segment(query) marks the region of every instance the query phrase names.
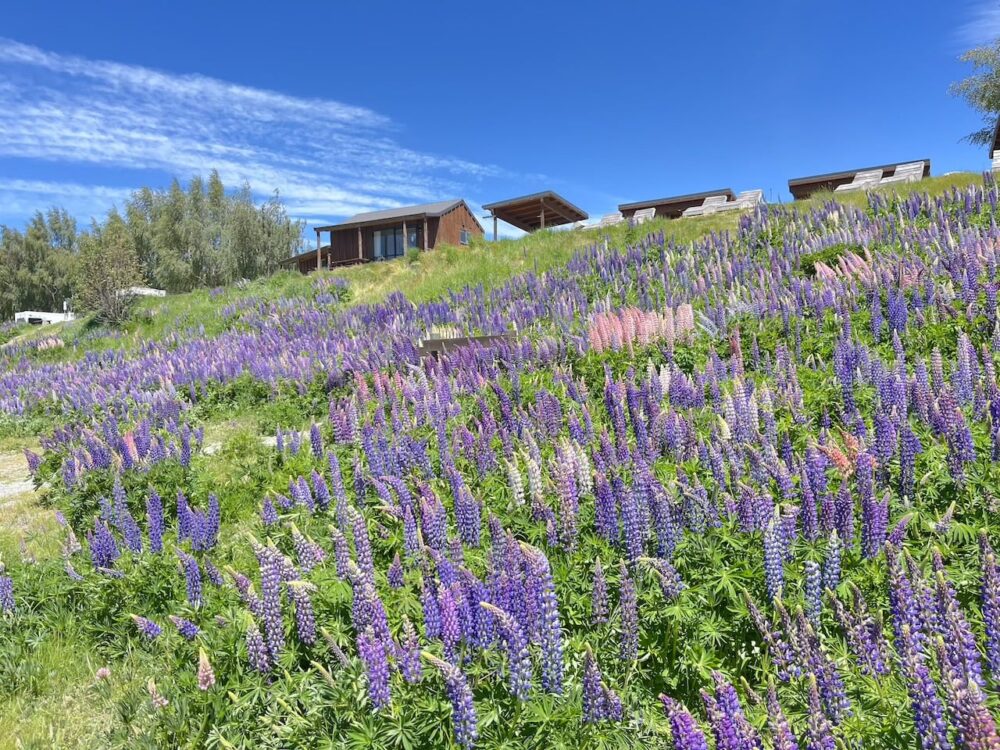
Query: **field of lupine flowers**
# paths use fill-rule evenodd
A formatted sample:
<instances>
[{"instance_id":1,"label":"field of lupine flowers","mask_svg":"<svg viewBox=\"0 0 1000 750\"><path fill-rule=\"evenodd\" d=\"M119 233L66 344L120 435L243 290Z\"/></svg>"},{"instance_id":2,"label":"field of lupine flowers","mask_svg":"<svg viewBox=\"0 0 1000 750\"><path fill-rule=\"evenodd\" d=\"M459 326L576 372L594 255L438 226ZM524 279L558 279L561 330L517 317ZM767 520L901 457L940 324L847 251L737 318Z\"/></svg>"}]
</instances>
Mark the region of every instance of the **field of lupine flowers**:
<instances>
[{"instance_id":1,"label":"field of lupine flowers","mask_svg":"<svg viewBox=\"0 0 1000 750\"><path fill-rule=\"evenodd\" d=\"M28 716L64 668L81 687L71 707L102 716L88 746L252 748L673 748L677 749L999 748L1000 574L994 552L1000 502L1000 318L1000 192L988 175L983 182L939 195L872 193L862 205L767 206L689 244L634 230L619 243L600 237L560 266L415 302L396 292L373 304L353 299L350 274L309 277L292 297L241 296L220 306L215 334L192 326L154 340L69 355L58 335L16 339L0 349L0 409L7 424L34 420L52 427L26 459L57 530L59 552L37 553L29 545L0 547L0 699ZM429 330L447 326L473 334L512 334L503 342L421 362L415 345ZM273 439L238 430L216 446L206 437L205 419L238 407L258 409ZM66 747L72 738L55 731L21 741L23 746Z\"/></svg>"}]
</instances>

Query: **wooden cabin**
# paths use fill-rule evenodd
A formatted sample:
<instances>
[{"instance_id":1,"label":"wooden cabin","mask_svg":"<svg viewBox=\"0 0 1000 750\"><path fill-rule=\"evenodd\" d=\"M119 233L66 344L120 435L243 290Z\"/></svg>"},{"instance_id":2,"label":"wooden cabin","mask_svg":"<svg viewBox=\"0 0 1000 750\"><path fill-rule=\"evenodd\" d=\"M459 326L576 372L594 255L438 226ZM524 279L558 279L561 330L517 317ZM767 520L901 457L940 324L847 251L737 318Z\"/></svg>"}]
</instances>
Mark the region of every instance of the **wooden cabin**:
<instances>
[{"instance_id":1,"label":"wooden cabin","mask_svg":"<svg viewBox=\"0 0 1000 750\"><path fill-rule=\"evenodd\" d=\"M281 265L305 273L313 270L401 257L411 248L430 250L441 244L468 245L473 236L482 236L485 231L465 201L460 198L427 204L395 208L358 214L339 224L316 227L316 249L293 256L283 261ZM328 243L322 243L324 233L328 236Z\"/></svg>"},{"instance_id":2,"label":"wooden cabin","mask_svg":"<svg viewBox=\"0 0 1000 750\"><path fill-rule=\"evenodd\" d=\"M918 162L923 162L923 178L929 177L931 166L930 158L921 160L910 160L878 166L866 167L799 178L793 178L788 181L788 187L795 200L801 200L807 198L816 192L825 190L834 191L837 187L852 183L858 173L881 171L883 177L890 177L894 175L897 167Z\"/></svg>"},{"instance_id":3,"label":"wooden cabin","mask_svg":"<svg viewBox=\"0 0 1000 750\"><path fill-rule=\"evenodd\" d=\"M655 209L655 218L679 218L686 209L701 206L707 197L725 195L728 202L735 199L735 195L730 188L720 188L720 189L658 199L622 204L618 206L618 210L626 220L633 219L637 211Z\"/></svg>"}]
</instances>

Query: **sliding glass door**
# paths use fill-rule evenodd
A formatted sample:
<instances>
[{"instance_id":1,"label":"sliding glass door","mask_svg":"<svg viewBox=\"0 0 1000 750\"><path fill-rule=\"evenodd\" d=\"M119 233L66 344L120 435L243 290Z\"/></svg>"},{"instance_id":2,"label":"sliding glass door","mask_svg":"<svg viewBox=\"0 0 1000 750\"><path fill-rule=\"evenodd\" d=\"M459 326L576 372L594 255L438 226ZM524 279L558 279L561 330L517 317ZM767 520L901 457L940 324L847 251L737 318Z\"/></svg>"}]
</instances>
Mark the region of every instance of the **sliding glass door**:
<instances>
[{"instance_id":1,"label":"sliding glass door","mask_svg":"<svg viewBox=\"0 0 1000 750\"><path fill-rule=\"evenodd\" d=\"M403 229L399 227L375 230L373 234L374 244L374 256L375 260L389 259L403 256L408 247L421 247L421 231L420 227L407 226L406 242L404 242Z\"/></svg>"}]
</instances>

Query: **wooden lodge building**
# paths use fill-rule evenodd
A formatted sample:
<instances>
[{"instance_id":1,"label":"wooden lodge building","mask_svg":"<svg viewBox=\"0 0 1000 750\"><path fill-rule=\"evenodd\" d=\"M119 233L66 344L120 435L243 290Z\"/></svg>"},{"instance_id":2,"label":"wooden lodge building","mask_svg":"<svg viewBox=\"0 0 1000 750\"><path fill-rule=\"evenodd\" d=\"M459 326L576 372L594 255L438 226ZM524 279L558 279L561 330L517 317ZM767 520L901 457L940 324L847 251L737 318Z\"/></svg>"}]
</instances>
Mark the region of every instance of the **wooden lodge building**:
<instances>
[{"instance_id":1,"label":"wooden lodge building","mask_svg":"<svg viewBox=\"0 0 1000 750\"><path fill-rule=\"evenodd\" d=\"M731 188L721 188L716 190L704 191L685 195L628 203L618 205L618 209L625 220L632 220L638 210L653 209L655 218L662 218L675 219L681 217L686 209L701 206L706 198L722 195L726 196L727 201L732 201L736 198Z\"/></svg>"},{"instance_id":2,"label":"wooden lodge building","mask_svg":"<svg viewBox=\"0 0 1000 750\"><path fill-rule=\"evenodd\" d=\"M358 214L339 224L315 228L317 241L316 250L302 253L282 261L282 267L295 268L304 273L321 268L325 268L402 257L410 247L425 250L433 249L439 244L468 245L472 236L482 236L485 231L464 200L456 199ZM329 234L329 243L322 244L322 234Z\"/></svg>"},{"instance_id":3,"label":"wooden lodge building","mask_svg":"<svg viewBox=\"0 0 1000 750\"><path fill-rule=\"evenodd\" d=\"M804 200L819 191L832 191L841 186L850 184L859 172L881 172L883 176L890 176L895 174L897 167L907 164L919 162L923 163L923 178L930 177L931 165L930 158L908 162L899 162L877 166L867 167L792 179L788 180L788 189L795 200Z\"/></svg>"}]
</instances>

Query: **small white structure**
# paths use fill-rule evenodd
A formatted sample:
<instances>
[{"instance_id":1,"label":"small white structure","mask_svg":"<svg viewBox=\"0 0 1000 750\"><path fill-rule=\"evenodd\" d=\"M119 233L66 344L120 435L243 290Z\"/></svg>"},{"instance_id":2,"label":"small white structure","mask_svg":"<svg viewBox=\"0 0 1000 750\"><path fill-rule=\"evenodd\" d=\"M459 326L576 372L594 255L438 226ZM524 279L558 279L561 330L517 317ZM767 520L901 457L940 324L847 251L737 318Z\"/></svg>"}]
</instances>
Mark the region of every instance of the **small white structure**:
<instances>
[{"instance_id":1,"label":"small white structure","mask_svg":"<svg viewBox=\"0 0 1000 750\"><path fill-rule=\"evenodd\" d=\"M636 210L631 219L632 223L635 225L640 225L654 218L656 213L656 206L646 208L637 210Z\"/></svg>"},{"instance_id":2,"label":"small white structure","mask_svg":"<svg viewBox=\"0 0 1000 750\"><path fill-rule=\"evenodd\" d=\"M27 323L33 325L40 325L64 322L75 320L75 314L71 312L52 312L30 311L15 312L15 321Z\"/></svg>"},{"instance_id":3,"label":"small white structure","mask_svg":"<svg viewBox=\"0 0 1000 750\"><path fill-rule=\"evenodd\" d=\"M144 286L134 286L127 289L128 293L133 296L154 297L165 297L167 291Z\"/></svg>"},{"instance_id":4,"label":"small white structure","mask_svg":"<svg viewBox=\"0 0 1000 750\"><path fill-rule=\"evenodd\" d=\"M624 220L621 212L618 212L609 214L602 217L598 225L600 227L606 227L616 225L620 223Z\"/></svg>"},{"instance_id":5,"label":"small white structure","mask_svg":"<svg viewBox=\"0 0 1000 750\"><path fill-rule=\"evenodd\" d=\"M847 192L871 188L881 184L883 173L883 169L876 169L856 172L850 183L837 186L833 192ZM920 163L921 171L924 164Z\"/></svg>"},{"instance_id":6,"label":"small white structure","mask_svg":"<svg viewBox=\"0 0 1000 750\"><path fill-rule=\"evenodd\" d=\"M882 185L898 183L912 183L917 182L923 179L924 165L923 161L898 165L894 171L893 175L881 178L878 184Z\"/></svg>"},{"instance_id":7,"label":"small white structure","mask_svg":"<svg viewBox=\"0 0 1000 750\"><path fill-rule=\"evenodd\" d=\"M992 172L1000 172L1000 150L995 150L992 154Z\"/></svg>"}]
</instances>

